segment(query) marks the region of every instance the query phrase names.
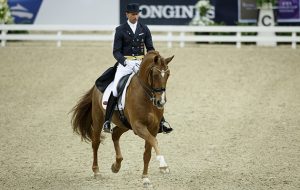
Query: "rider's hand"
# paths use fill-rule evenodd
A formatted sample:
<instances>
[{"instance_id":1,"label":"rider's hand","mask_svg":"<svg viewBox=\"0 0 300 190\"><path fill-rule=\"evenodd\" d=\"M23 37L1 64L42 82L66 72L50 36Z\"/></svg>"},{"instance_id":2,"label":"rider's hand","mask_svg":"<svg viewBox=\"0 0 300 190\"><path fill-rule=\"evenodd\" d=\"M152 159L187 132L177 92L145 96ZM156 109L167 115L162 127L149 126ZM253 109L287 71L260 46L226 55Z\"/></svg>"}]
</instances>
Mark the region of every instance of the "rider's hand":
<instances>
[{"instance_id":1,"label":"rider's hand","mask_svg":"<svg viewBox=\"0 0 300 190\"><path fill-rule=\"evenodd\" d=\"M128 63L128 60L126 58L123 64L121 64L125 67Z\"/></svg>"},{"instance_id":2,"label":"rider's hand","mask_svg":"<svg viewBox=\"0 0 300 190\"><path fill-rule=\"evenodd\" d=\"M137 73L139 70L139 66L140 66L139 62L136 62L133 68L131 69L135 72L133 73Z\"/></svg>"}]
</instances>

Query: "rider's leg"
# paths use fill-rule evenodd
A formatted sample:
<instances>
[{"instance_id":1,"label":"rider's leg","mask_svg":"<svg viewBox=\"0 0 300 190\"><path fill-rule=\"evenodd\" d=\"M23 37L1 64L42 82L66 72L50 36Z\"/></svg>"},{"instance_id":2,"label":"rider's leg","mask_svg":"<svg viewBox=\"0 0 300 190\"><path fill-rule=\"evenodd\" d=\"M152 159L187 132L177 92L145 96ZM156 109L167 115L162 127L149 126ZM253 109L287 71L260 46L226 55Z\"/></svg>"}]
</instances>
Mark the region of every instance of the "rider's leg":
<instances>
[{"instance_id":1,"label":"rider's leg","mask_svg":"<svg viewBox=\"0 0 300 190\"><path fill-rule=\"evenodd\" d=\"M117 103L117 95L118 97L117 86L118 84L120 79L124 76L133 72L131 67L129 65L125 66L119 64L117 68L117 69L114 80L113 85L112 93L110 95L107 106L106 111L105 117L105 121L103 125L103 128L104 132L110 133L112 132L111 127L110 125L112 116L114 111L115 106Z\"/></svg>"},{"instance_id":2,"label":"rider's leg","mask_svg":"<svg viewBox=\"0 0 300 190\"><path fill-rule=\"evenodd\" d=\"M105 121L103 125L103 131L108 133L112 133L110 124L111 120L114 110L115 107L117 102L117 97L114 96L112 92L109 97L106 109L105 117Z\"/></svg>"}]
</instances>

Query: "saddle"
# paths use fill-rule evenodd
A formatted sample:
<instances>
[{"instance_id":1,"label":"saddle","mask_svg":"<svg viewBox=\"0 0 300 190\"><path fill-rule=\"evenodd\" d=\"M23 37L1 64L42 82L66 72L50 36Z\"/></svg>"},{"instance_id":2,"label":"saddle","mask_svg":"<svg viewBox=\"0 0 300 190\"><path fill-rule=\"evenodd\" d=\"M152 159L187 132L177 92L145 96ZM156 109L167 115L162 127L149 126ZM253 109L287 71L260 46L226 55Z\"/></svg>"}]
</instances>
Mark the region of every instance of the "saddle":
<instances>
[{"instance_id":1,"label":"saddle","mask_svg":"<svg viewBox=\"0 0 300 190\"><path fill-rule=\"evenodd\" d=\"M105 90L108 86L114 79L115 74L117 69L118 61L114 66L107 69L95 82L96 87L97 87L103 94Z\"/></svg>"},{"instance_id":2,"label":"saddle","mask_svg":"<svg viewBox=\"0 0 300 190\"><path fill-rule=\"evenodd\" d=\"M111 93L114 77L116 70L116 65L113 67L108 68L96 81L95 84L98 89L103 93L102 100L102 105L105 110L107 108L106 107L110 93ZM117 86L118 96L118 102L116 108L114 109L119 111L119 117L122 122L127 128L132 129L132 128L127 119L125 116L124 111L123 111L125 107L125 100L126 90L129 84L132 77L133 77L134 73L123 76L122 78L121 78Z\"/></svg>"}]
</instances>

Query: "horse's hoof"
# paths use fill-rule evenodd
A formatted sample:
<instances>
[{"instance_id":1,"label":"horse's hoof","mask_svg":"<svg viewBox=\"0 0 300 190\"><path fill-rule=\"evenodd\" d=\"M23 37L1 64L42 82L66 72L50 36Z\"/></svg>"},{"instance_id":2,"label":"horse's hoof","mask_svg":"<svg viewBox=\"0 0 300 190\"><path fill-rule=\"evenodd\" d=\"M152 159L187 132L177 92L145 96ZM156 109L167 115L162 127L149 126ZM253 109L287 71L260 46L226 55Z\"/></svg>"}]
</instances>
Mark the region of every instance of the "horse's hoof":
<instances>
[{"instance_id":1,"label":"horse's hoof","mask_svg":"<svg viewBox=\"0 0 300 190\"><path fill-rule=\"evenodd\" d=\"M149 179L150 178L143 178L143 187L146 188L152 188L153 187Z\"/></svg>"},{"instance_id":2,"label":"horse's hoof","mask_svg":"<svg viewBox=\"0 0 300 190\"><path fill-rule=\"evenodd\" d=\"M100 178L101 177L100 172L94 172L92 175L93 178L96 179Z\"/></svg>"},{"instance_id":3,"label":"horse's hoof","mask_svg":"<svg viewBox=\"0 0 300 190\"><path fill-rule=\"evenodd\" d=\"M91 175L95 178L100 175L99 168L98 166L94 166L92 167L93 173L93 175Z\"/></svg>"},{"instance_id":4,"label":"horse's hoof","mask_svg":"<svg viewBox=\"0 0 300 190\"><path fill-rule=\"evenodd\" d=\"M159 168L161 173L166 174L170 173L170 171L169 167L161 167Z\"/></svg>"},{"instance_id":5,"label":"horse's hoof","mask_svg":"<svg viewBox=\"0 0 300 190\"><path fill-rule=\"evenodd\" d=\"M113 173L118 173L120 169L120 167L118 168L115 167L115 164L112 164L111 169Z\"/></svg>"}]
</instances>

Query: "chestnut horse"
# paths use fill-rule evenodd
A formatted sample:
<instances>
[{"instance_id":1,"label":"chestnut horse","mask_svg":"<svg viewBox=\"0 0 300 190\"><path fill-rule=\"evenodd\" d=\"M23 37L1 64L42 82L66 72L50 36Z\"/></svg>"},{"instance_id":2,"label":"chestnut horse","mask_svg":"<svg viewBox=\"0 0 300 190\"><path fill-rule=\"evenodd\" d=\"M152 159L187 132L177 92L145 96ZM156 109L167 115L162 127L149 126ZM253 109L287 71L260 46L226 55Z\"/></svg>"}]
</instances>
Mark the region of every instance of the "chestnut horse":
<instances>
[{"instance_id":1,"label":"chestnut horse","mask_svg":"<svg viewBox=\"0 0 300 190\"><path fill-rule=\"evenodd\" d=\"M140 66L139 72L133 76L131 81L128 87L125 99L126 103L124 110L124 113L135 134L145 140L145 149L143 158L144 162L144 167L142 175L144 187L151 186L150 180L148 178L148 167L150 160L152 147L154 148L161 172L165 173L169 173L169 169L164 157L161 153L158 146L158 142L156 138L159 128L159 124L162 118L166 101L166 86L170 71L167 66L174 56L165 59L156 51L150 51L145 56ZM97 154L100 142L102 139L102 127L104 120L105 111L101 104L103 94L98 90L96 86L93 86L79 101L77 105L72 110L73 113L72 120L73 131L81 136L82 140L91 141L93 150L93 163L92 168L95 177L99 174L98 159ZM113 130L112 135L116 156L116 161L111 165L112 172L117 173L120 169L123 158L121 152L119 144L119 140L122 134L129 130L121 121L117 111L115 111L112 118L112 122L117 126Z\"/></svg>"}]
</instances>

